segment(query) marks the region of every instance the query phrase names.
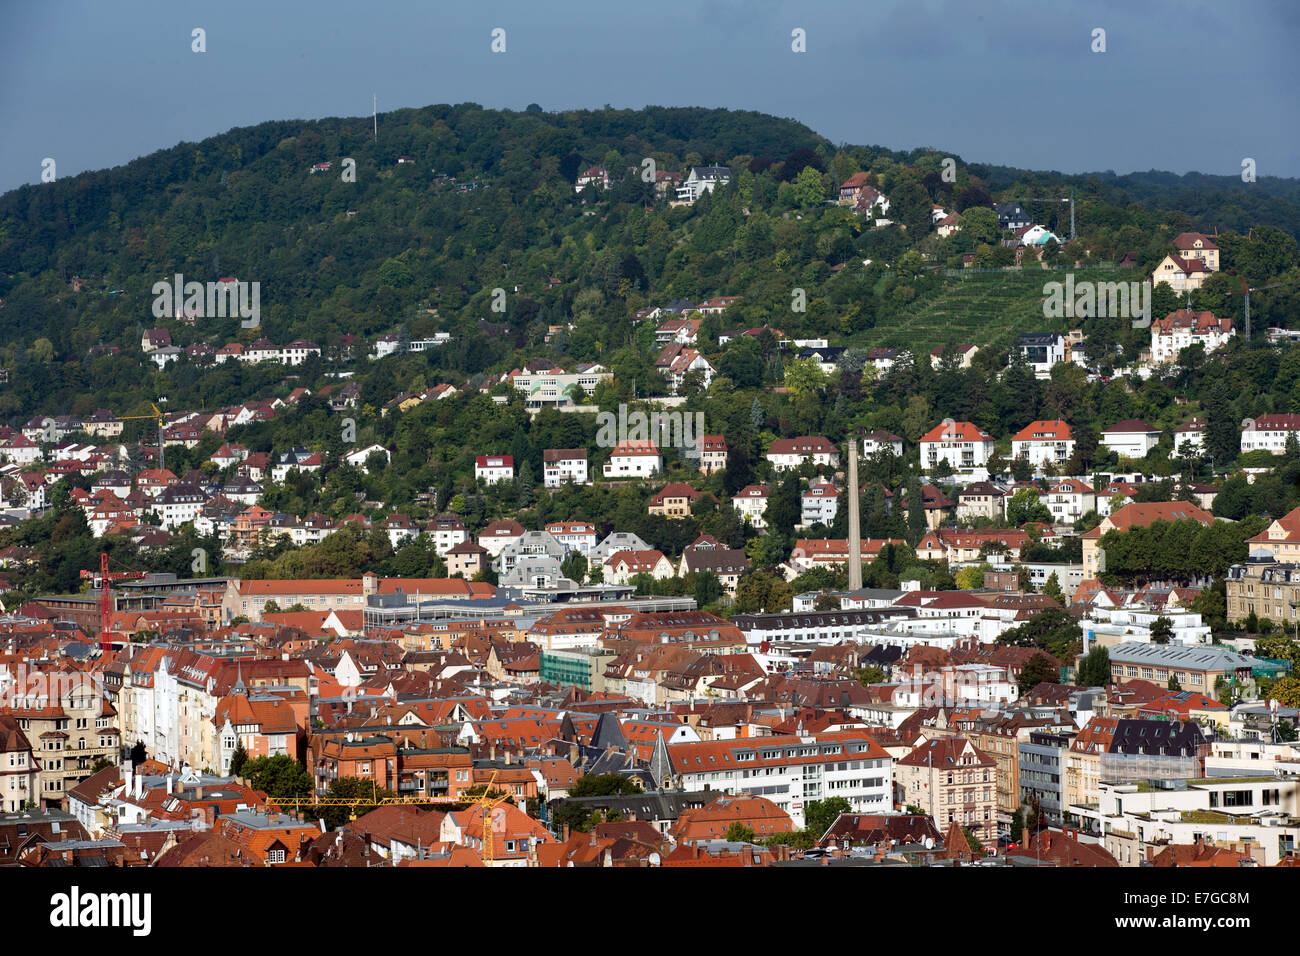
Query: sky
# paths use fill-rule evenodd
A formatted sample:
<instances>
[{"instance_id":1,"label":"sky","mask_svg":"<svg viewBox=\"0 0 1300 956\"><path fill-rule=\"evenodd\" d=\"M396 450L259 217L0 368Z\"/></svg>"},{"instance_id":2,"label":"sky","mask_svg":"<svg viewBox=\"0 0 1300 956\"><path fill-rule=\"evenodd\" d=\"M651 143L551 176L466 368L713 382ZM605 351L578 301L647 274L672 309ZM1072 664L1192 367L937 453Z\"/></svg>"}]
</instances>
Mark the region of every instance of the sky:
<instances>
[{"instance_id":1,"label":"sky","mask_svg":"<svg viewBox=\"0 0 1300 956\"><path fill-rule=\"evenodd\" d=\"M383 110L470 101L489 108L522 109L534 101L547 110L656 105L751 109L798 120L835 143L936 148L965 160L1063 172L1161 170L1239 175L1245 158L1255 159L1257 176L1299 176L1300 2L1283 0L699 0L684 5L617 0L602 3L409 0L113 0L0 0L0 192L39 181L47 157L60 177L115 166L162 148L270 120L370 115L373 94ZM192 50L194 28L205 31L206 52ZM491 50L496 29L504 30L505 52ZM802 30L804 52L794 52L794 30ZM1096 30L1104 30L1104 52L1094 52Z\"/></svg>"}]
</instances>

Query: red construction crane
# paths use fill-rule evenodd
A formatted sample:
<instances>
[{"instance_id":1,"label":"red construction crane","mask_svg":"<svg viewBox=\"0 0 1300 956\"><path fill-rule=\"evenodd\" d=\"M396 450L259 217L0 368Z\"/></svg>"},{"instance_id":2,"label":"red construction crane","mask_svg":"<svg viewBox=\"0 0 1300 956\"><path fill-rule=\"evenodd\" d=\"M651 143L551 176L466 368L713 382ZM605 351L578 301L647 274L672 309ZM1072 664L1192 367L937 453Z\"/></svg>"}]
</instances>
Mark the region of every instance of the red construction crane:
<instances>
[{"instance_id":1,"label":"red construction crane","mask_svg":"<svg viewBox=\"0 0 1300 956\"><path fill-rule=\"evenodd\" d=\"M83 579L91 579L100 592L101 650L106 655L110 649L111 619L113 611L113 603L111 581L129 579L140 579L148 576L147 572L133 571L124 571L110 572L108 565L109 558L105 552L100 554L100 569L97 575L94 571L82 570L79 575Z\"/></svg>"}]
</instances>

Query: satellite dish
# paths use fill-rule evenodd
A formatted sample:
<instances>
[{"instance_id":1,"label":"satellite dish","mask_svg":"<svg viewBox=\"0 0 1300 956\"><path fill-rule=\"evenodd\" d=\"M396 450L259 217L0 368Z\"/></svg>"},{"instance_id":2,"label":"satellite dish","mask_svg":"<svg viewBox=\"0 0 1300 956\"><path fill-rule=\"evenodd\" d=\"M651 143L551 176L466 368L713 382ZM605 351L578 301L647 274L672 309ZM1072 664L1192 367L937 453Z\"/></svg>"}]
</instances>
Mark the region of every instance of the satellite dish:
<instances>
[{"instance_id":1,"label":"satellite dish","mask_svg":"<svg viewBox=\"0 0 1300 956\"><path fill-rule=\"evenodd\" d=\"M924 840L924 845L927 850L933 849L934 845L934 841L932 837L927 836Z\"/></svg>"}]
</instances>

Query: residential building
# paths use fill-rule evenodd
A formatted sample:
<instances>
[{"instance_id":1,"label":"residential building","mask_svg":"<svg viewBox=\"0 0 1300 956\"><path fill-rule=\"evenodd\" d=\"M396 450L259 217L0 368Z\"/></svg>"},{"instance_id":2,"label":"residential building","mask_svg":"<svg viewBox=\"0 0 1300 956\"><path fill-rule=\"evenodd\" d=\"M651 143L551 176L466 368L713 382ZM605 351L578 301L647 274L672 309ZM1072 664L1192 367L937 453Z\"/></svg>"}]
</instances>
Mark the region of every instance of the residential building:
<instances>
[{"instance_id":1,"label":"residential building","mask_svg":"<svg viewBox=\"0 0 1300 956\"><path fill-rule=\"evenodd\" d=\"M1269 413L1244 421L1240 438L1240 449L1242 453L1262 450L1277 454L1284 454L1288 440L1294 437L1300 440L1300 413Z\"/></svg>"},{"instance_id":2,"label":"residential building","mask_svg":"<svg viewBox=\"0 0 1300 956\"><path fill-rule=\"evenodd\" d=\"M981 842L992 845L997 838L997 816L996 765L993 759L978 749L964 736L937 738L922 742L897 762L895 768L900 802L919 808L933 818L938 828L942 830L955 823L970 830Z\"/></svg>"},{"instance_id":3,"label":"residential building","mask_svg":"<svg viewBox=\"0 0 1300 956\"><path fill-rule=\"evenodd\" d=\"M1137 460L1143 458L1158 445L1161 432L1143 421L1134 419L1129 419L1118 422L1102 431L1102 444L1122 458Z\"/></svg>"},{"instance_id":4,"label":"residential building","mask_svg":"<svg viewBox=\"0 0 1300 956\"><path fill-rule=\"evenodd\" d=\"M994 447L994 440L990 435L970 422L957 422L947 421L924 434L919 441L921 466L928 471L933 470L940 461L946 461L954 471L968 470L985 467Z\"/></svg>"},{"instance_id":5,"label":"residential building","mask_svg":"<svg viewBox=\"0 0 1300 956\"><path fill-rule=\"evenodd\" d=\"M789 439L777 439L771 442L766 457L776 471L797 468L806 461L810 461L815 465L822 466L839 467L839 453L837 447L823 436L801 436Z\"/></svg>"},{"instance_id":6,"label":"residential building","mask_svg":"<svg viewBox=\"0 0 1300 956\"><path fill-rule=\"evenodd\" d=\"M506 481L511 481L515 478L513 457L509 455L480 455L475 458L475 478L488 484Z\"/></svg>"},{"instance_id":7,"label":"residential building","mask_svg":"<svg viewBox=\"0 0 1300 956\"><path fill-rule=\"evenodd\" d=\"M1066 422L1058 420L1032 422L1014 435L1012 441L1012 458L1024 458L1036 469L1042 470L1047 467L1058 468L1064 465L1073 454L1075 444L1070 427Z\"/></svg>"},{"instance_id":8,"label":"residential building","mask_svg":"<svg viewBox=\"0 0 1300 956\"><path fill-rule=\"evenodd\" d=\"M603 466L603 474L606 478L617 477L648 477L662 470L663 460L659 447L650 439L629 439L620 442L611 452L608 460Z\"/></svg>"},{"instance_id":9,"label":"residential building","mask_svg":"<svg viewBox=\"0 0 1300 956\"><path fill-rule=\"evenodd\" d=\"M544 487L555 488L567 483L585 485L588 481L588 459L586 449L544 449L543 454L543 471Z\"/></svg>"},{"instance_id":10,"label":"residential building","mask_svg":"<svg viewBox=\"0 0 1300 956\"><path fill-rule=\"evenodd\" d=\"M1218 318L1208 311L1194 312L1189 308L1173 312L1164 318L1151 322L1151 364L1156 365L1170 364L1177 361L1182 349L1201 344L1207 354L1221 347L1237 334L1231 318Z\"/></svg>"},{"instance_id":11,"label":"residential building","mask_svg":"<svg viewBox=\"0 0 1300 956\"><path fill-rule=\"evenodd\" d=\"M1130 503L1105 516L1099 525L1082 535L1084 574L1086 578L1096 578L1105 568L1105 553L1101 546L1101 538L1111 530L1126 531L1134 527L1146 527L1158 520L1170 522L1182 520L1193 520L1207 527L1214 523L1214 515L1197 506L1183 501L1167 502Z\"/></svg>"}]
</instances>

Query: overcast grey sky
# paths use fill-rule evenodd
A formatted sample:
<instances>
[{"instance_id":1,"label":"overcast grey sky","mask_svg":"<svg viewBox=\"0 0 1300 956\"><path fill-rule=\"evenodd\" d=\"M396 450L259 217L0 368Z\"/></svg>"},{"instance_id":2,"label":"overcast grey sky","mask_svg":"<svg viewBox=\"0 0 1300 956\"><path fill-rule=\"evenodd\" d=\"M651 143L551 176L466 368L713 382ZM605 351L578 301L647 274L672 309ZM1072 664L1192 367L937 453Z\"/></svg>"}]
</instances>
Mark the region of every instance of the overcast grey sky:
<instances>
[{"instance_id":1,"label":"overcast grey sky","mask_svg":"<svg viewBox=\"0 0 1300 956\"><path fill-rule=\"evenodd\" d=\"M799 120L835 142L944 149L971 161L1064 171L1165 169L1237 175L1244 156L1256 159L1259 175L1300 176L1296 98L1300 85L1300 3L1295 0L819 0L700 0L694 3L390 0L225 0L203 3L180 0L4 0L0 22L0 191L39 180L44 157L55 158L59 177L120 164L155 150L269 120L370 114L372 92L382 110L469 101L518 110L535 101L546 109L693 105L753 109ZM207 52L191 52L191 30L205 29ZM505 29L506 52L493 54L491 32ZM806 53L791 51L793 29L806 32ZM1105 29L1106 52L1091 52L1095 28Z\"/></svg>"}]
</instances>

